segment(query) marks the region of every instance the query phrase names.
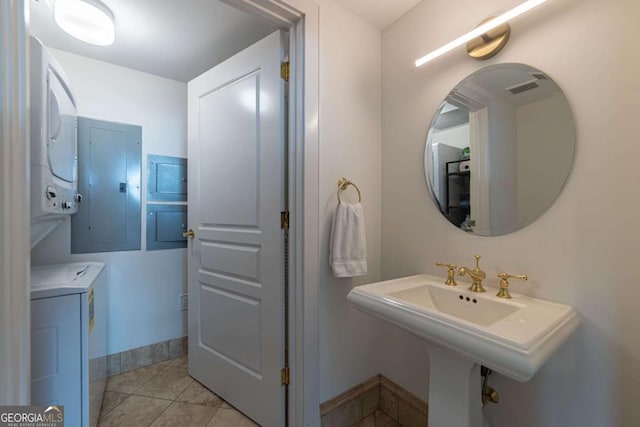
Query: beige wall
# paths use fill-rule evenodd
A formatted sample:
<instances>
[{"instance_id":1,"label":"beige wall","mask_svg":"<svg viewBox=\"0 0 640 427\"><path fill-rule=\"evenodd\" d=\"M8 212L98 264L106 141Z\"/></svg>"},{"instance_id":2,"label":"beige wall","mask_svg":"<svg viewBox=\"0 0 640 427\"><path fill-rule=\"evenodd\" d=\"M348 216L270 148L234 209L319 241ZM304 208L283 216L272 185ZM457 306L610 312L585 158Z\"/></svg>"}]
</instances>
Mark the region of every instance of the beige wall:
<instances>
[{"instance_id":1,"label":"beige wall","mask_svg":"<svg viewBox=\"0 0 640 427\"><path fill-rule=\"evenodd\" d=\"M547 207L553 203L557 195L554 190L563 188L567 173L573 162L575 135L575 127L572 114L561 94L556 94L556 96L537 102L521 106L516 109L517 135L517 205L518 223L527 224L546 211Z\"/></svg>"},{"instance_id":2,"label":"beige wall","mask_svg":"<svg viewBox=\"0 0 640 427\"><path fill-rule=\"evenodd\" d=\"M511 40L502 54L482 63L465 57L463 47L418 70L413 67L413 60L475 26L481 19L515 4L509 0L457 0L432 0L423 2L383 32L383 137L382 278L400 277L421 272L444 274L432 264L438 260L470 266L474 252L483 255L481 265L495 285L498 271L531 275L528 283L514 283L514 291L575 305L584 318L580 330L552 357L532 381L522 384L496 374L491 381L501 394L501 403L484 410L492 426L504 427L519 426L640 426L640 407L636 401L640 384L640 288L637 269L640 252L640 228L636 226L640 202L639 133L640 55L634 46L640 35L640 2L633 0L574 0L552 1L513 23ZM443 218L427 195L422 162L426 135L432 115L449 90L464 77L489 63L516 62L529 64L549 74L565 92L577 123L577 145L573 168L566 185L555 204L538 220L520 231L500 237L474 237L456 229ZM382 373L426 399L428 370L424 343L388 326L400 348L382 361Z\"/></svg>"},{"instance_id":3,"label":"beige wall","mask_svg":"<svg viewBox=\"0 0 640 427\"><path fill-rule=\"evenodd\" d=\"M380 266L381 196L381 32L330 0L320 0L320 139L319 143L320 269L318 292L319 323L320 403L379 373L376 350L379 338L377 333L381 322L355 310L345 297L353 286L379 280ZM338 179L343 176L355 182L361 191L365 213L368 256L368 274L354 279L335 279L328 268L328 250L331 221L337 204L336 193ZM345 194L345 199L354 200L355 192L350 188Z\"/></svg>"}]
</instances>

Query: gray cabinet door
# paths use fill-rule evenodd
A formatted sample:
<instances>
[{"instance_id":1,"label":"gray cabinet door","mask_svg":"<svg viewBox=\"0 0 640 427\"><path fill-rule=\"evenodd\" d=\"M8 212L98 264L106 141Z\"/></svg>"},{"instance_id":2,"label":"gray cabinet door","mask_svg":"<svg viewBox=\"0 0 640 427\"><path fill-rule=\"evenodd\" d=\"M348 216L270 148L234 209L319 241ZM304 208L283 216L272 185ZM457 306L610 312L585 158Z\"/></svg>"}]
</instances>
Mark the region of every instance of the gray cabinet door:
<instances>
[{"instance_id":1,"label":"gray cabinet door","mask_svg":"<svg viewBox=\"0 0 640 427\"><path fill-rule=\"evenodd\" d=\"M66 426L80 426L82 417L81 335L80 294L31 300L31 345L32 349L31 370L31 403L35 405L64 405Z\"/></svg>"},{"instance_id":2,"label":"gray cabinet door","mask_svg":"<svg viewBox=\"0 0 640 427\"><path fill-rule=\"evenodd\" d=\"M139 250L141 245L141 210L140 206L141 192L141 150L142 128L139 126L109 122L78 117L78 192L84 196L77 212L72 218L71 253L88 253L133 250Z\"/></svg>"},{"instance_id":3,"label":"gray cabinet door","mask_svg":"<svg viewBox=\"0 0 640 427\"><path fill-rule=\"evenodd\" d=\"M152 201L159 201L172 202L187 201L187 158L147 154L147 200Z\"/></svg>"}]
</instances>

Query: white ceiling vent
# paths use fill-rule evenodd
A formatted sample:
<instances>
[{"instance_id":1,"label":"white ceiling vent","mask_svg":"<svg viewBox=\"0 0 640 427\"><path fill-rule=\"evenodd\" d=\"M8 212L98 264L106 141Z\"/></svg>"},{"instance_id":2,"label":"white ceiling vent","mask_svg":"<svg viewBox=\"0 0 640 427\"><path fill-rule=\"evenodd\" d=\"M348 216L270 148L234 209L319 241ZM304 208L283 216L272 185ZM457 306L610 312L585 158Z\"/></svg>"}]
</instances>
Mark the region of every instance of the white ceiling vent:
<instances>
[{"instance_id":1,"label":"white ceiling vent","mask_svg":"<svg viewBox=\"0 0 640 427\"><path fill-rule=\"evenodd\" d=\"M530 73L531 76L538 80L548 80L548 78L544 73L538 72L534 72Z\"/></svg>"},{"instance_id":2,"label":"white ceiling vent","mask_svg":"<svg viewBox=\"0 0 640 427\"><path fill-rule=\"evenodd\" d=\"M539 85L537 79L533 80L518 84L514 86L505 89L513 95L516 95L532 89L538 88L540 86Z\"/></svg>"}]
</instances>

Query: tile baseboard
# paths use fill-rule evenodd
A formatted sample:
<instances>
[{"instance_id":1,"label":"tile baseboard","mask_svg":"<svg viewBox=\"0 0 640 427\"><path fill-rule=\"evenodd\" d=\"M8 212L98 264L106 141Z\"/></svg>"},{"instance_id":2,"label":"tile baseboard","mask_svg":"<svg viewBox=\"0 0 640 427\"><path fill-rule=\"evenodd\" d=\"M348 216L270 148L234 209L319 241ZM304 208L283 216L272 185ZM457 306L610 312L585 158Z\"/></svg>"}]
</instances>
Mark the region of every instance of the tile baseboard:
<instances>
[{"instance_id":1,"label":"tile baseboard","mask_svg":"<svg viewBox=\"0 0 640 427\"><path fill-rule=\"evenodd\" d=\"M376 375L368 380L321 404L320 407L321 427L349 427L362 422L366 419L370 419L372 414L381 411L392 420L394 426L427 426L428 410L428 404L382 375Z\"/></svg>"},{"instance_id":2,"label":"tile baseboard","mask_svg":"<svg viewBox=\"0 0 640 427\"><path fill-rule=\"evenodd\" d=\"M109 377L154 364L161 363L187 354L188 344L188 336L178 338L157 343L113 354L107 356L107 376Z\"/></svg>"}]
</instances>

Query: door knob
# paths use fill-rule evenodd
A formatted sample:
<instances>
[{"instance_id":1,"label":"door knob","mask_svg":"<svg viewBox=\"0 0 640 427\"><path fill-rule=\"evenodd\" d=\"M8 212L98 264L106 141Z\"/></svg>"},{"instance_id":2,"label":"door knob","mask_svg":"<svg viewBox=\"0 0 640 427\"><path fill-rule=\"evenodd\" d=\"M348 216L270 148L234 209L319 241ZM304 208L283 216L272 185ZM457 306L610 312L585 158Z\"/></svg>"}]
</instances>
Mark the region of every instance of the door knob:
<instances>
[{"instance_id":1,"label":"door knob","mask_svg":"<svg viewBox=\"0 0 640 427\"><path fill-rule=\"evenodd\" d=\"M195 235L193 229L189 229L187 232L183 232L182 235L183 237L187 238L194 239Z\"/></svg>"}]
</instances>

